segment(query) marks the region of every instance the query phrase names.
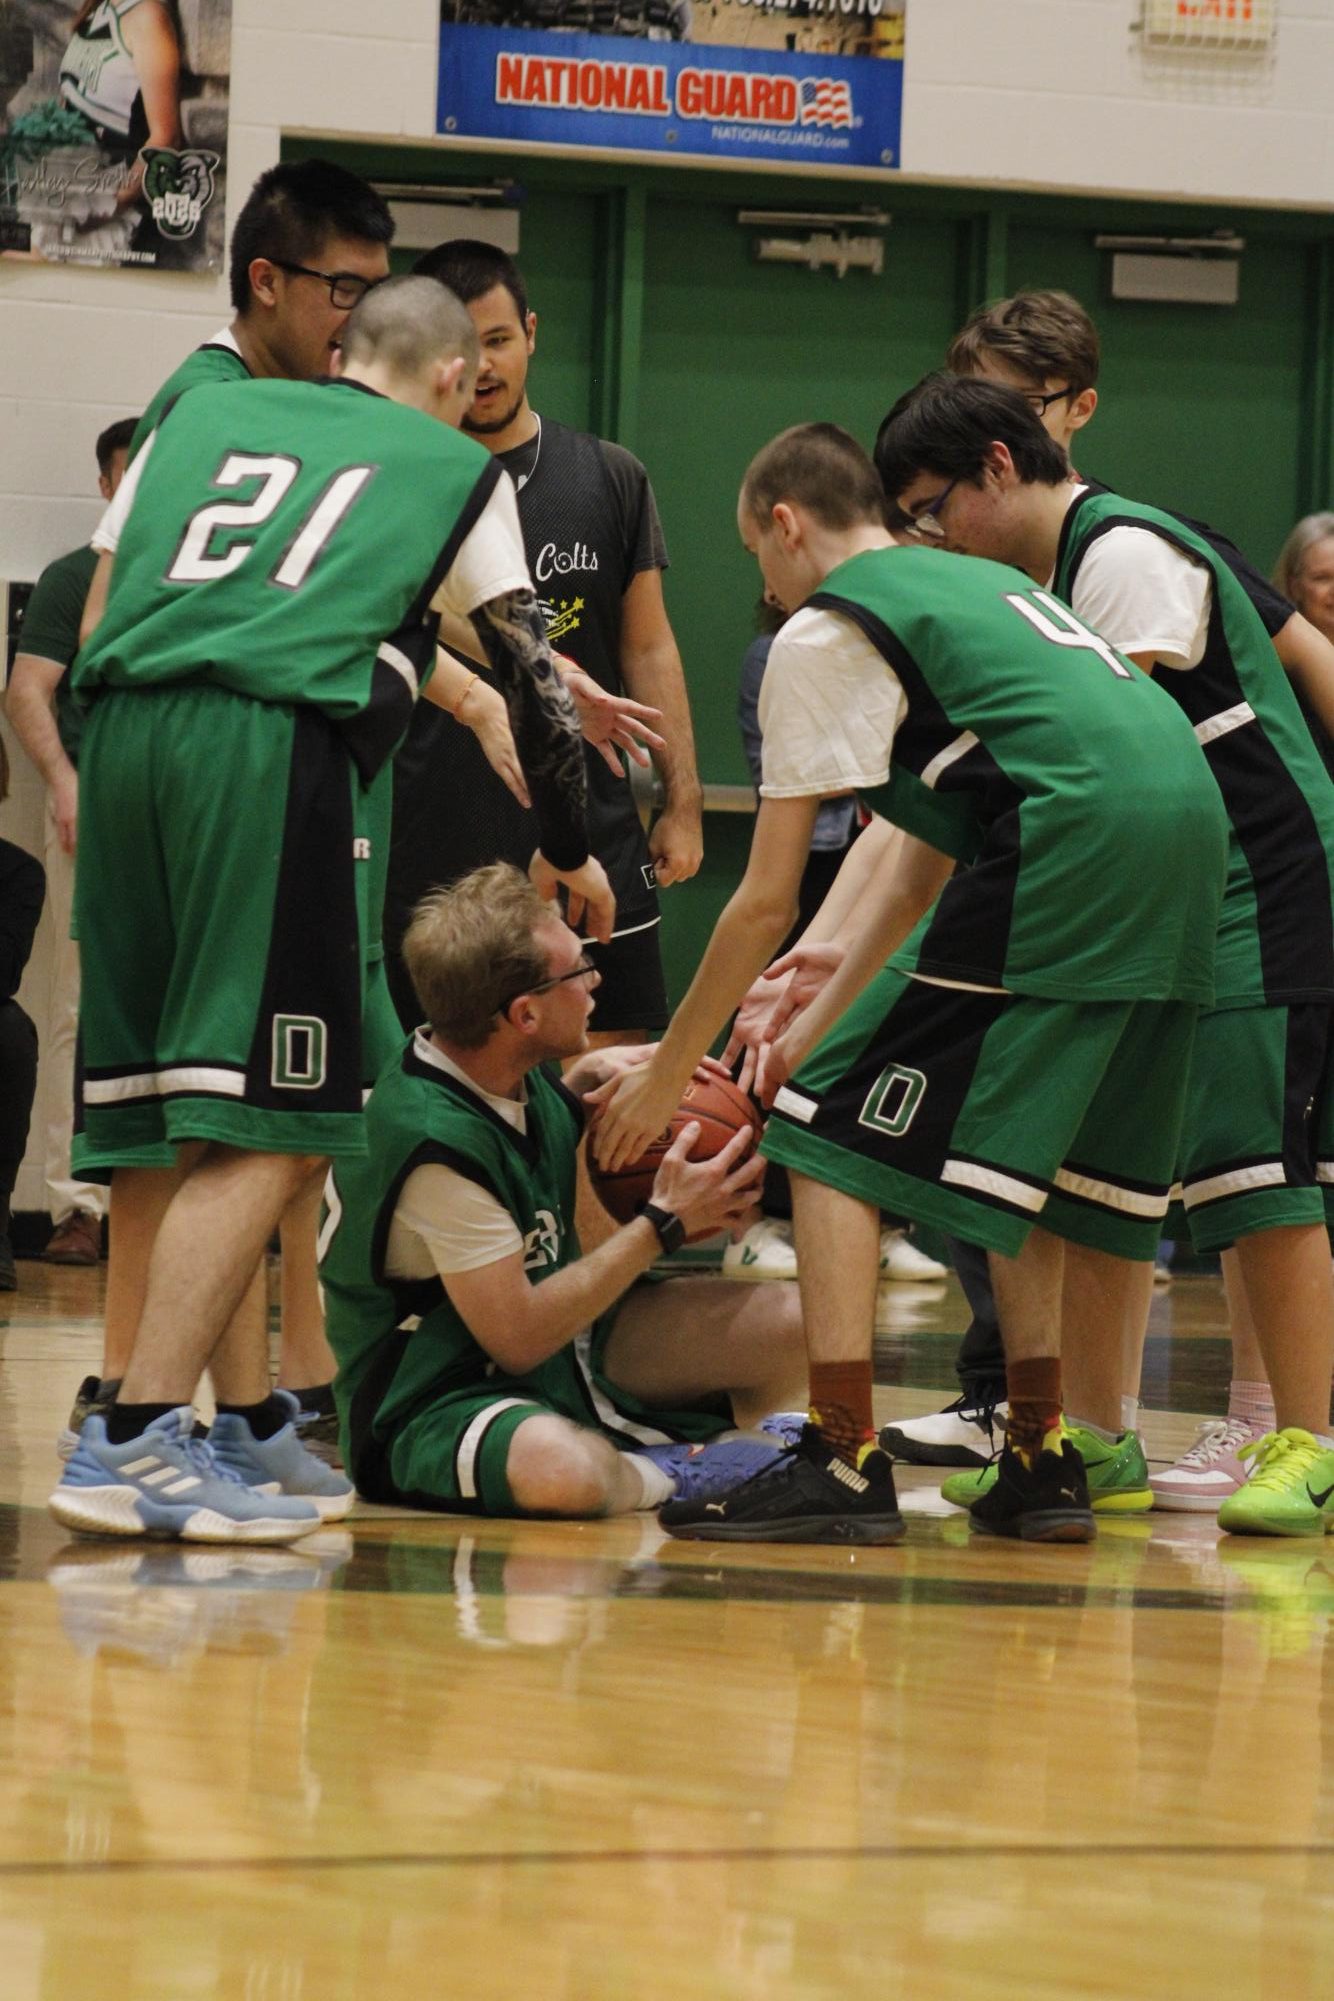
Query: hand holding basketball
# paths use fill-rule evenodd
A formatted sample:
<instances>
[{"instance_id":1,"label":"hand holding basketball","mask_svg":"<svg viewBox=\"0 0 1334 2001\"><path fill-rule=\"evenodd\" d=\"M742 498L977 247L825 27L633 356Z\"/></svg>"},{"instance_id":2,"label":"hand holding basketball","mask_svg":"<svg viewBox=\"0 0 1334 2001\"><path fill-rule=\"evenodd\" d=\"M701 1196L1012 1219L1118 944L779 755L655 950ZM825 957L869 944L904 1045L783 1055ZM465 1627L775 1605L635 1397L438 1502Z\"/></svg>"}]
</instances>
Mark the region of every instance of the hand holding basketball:
<instances>
[{"instance_id":1,"label":"hand holding basketball","mask_svg":"<svg viewBox=\"0 0 1334 2001\"><path fill-rule=\"evenodd\" d=\"M590 1154L590 1176L595 1192L617 1221L630 1221L650 1199L681 1216L692 1236L731 1226L754 1203L764 1164L756 1158L747 1160L762 1124L750 1100L707 1059L690 1081L679 1102L647 1145L609 1165ZM589 1097L595 1104L607 1093L648 1073L646 1066L615 1078Z\"/></svg>"}]
</instances>

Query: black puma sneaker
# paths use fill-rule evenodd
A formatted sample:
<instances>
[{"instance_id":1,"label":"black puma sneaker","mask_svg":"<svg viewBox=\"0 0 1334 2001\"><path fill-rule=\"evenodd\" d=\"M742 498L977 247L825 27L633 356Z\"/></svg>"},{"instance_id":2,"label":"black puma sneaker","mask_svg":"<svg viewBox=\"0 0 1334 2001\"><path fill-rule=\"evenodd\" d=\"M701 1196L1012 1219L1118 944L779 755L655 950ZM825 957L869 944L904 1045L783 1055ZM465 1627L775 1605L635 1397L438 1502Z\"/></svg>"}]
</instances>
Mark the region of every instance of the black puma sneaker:
<instances>
[{"instance_id":1,"label":"black puma sneaker","mask_svg":"<svg viewBox=\"0 0 1334 2001\"><path fill-rule=\"evenodd\" d=\"M659 1513L660 1525L676 1538L699 1540L801 1542L840 1545L888 1544L901 1540L906 1529L898 1508L889 1458L873 1443L864 1448L856 1469L834 1452L818 1428L807 1423L795 1445L729 1492L706 1499L680 1499L667 1503Z\"/></svg>"}]
</instances>

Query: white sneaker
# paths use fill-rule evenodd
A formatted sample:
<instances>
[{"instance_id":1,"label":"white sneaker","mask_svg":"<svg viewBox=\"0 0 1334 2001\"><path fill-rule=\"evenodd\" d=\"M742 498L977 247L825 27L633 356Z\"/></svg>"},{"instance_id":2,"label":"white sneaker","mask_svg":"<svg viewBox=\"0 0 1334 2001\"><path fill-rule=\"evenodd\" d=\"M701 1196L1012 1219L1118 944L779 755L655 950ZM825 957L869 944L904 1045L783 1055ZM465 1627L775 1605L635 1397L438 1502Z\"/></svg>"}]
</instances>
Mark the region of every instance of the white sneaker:
<instances>
[{"instance_id":1,"label":"white sneaker","mask_svg":"<svg viewBox=\"0 0 1334 2001\"><path fill-rule=\"evenodd\" d=\"M909 1242L904 1229L887 1229L881 1232L880 1245L879 1276L882 1282L918 1284L945 1280L949 1274L945 1265L928 1257Z\"/></svg>"},{"instance_id":2,"label":"white sneaker","mask_svg":"<svg viewBox=\"0 0 1334 2001\"><path fill-rule=\"evenodd\" d=\"M786 1221L763 1217L738 1240L728 1245L722 1261L722 1277L742 1282L763 1282L773 1280L796 1280L797 1261L792 1239L792 1225Z\"/></svg>"},{"instance_id":3,"label":"white sneaker","mask_svg":"<svg viewBox=\"0 0 1334 2001\"><path fill-rule=\"evenodd\" d=\"M991 1408L972 1404L964 1395L943 1410L920 1419L888 1424L879 1431L879 1444L892 1458L912 1464L969 1467L986 1466L1000 1449L1008 1407L1003 1401Z\"/></svg>"}]
</instances>

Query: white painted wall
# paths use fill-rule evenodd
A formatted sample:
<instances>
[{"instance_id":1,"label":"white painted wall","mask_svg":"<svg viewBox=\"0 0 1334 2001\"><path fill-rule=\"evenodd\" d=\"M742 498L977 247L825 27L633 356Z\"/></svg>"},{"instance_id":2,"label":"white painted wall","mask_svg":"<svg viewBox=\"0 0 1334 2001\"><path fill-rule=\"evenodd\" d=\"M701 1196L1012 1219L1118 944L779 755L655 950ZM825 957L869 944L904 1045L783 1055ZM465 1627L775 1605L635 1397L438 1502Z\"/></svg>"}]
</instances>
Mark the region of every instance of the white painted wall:
<instances>
[{"instance_id":1,"label":"white painted wall","mask_svg":"<svg viewBox=\"0 0 1334 2001\"><path fill-rule=\"evenodd\" d=\"M904 169L915 176L1327 206L1334 188L1334 0L1283 0L1275 57L1230 63L1146 53L1130 30L1139 0L909 0ZM97 518L92 441L112 418L137 412L182 356L229 317L225 283L178 274L114 273L0 262L0 577L32 578L49 559L88 536ZM233 205L278 154L282 130L428 138L434 125L436 0L234 0L229 186ZM13 798L0 812L0 831L41 855L41 790L17 753ZM46 977L46 919L22 995L30 1006ZM41 1170L31 1157L20 1180L17 1207L41 1207ZM34 1133L44 1116L40 1088Z\"/></svg>"}]
</instances>

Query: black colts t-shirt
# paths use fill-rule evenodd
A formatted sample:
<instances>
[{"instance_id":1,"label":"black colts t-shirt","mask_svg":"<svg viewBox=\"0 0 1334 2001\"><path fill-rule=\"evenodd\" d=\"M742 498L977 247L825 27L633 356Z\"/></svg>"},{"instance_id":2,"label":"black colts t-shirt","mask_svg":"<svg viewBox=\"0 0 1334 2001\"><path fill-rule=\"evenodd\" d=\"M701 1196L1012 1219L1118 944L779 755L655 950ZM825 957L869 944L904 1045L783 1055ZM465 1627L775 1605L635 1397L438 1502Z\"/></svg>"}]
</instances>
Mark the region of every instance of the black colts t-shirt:
<instances>
[{"instance_id":1,"label":"black colts t-shirt","mask_svg":"<svg viewBox=\"0 0 1334 2001\"><path fill-rule=\"evenodd\" d=\"M498 459L515 480L526 556L553 648L568 655L604 686L620 694L620 638L623 594L640 571L666 567L667 557L651 488L642 464L621 448L546 419L537 438ZM430 703L419 703L395 764L394 819L385 914L385 942L395 952L417 901L430 890L498 859L526 869L538 842L536 815L521 808L488 764L473 732ZM657 892L646 841L627 777L614 775L598 751L587 747L589 849L604 865L617 899L616 935L652 924L658 916Z\"/></svg>"}]
</instances>

